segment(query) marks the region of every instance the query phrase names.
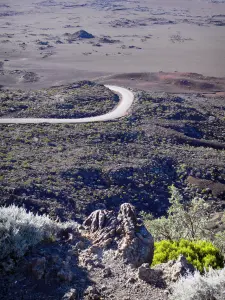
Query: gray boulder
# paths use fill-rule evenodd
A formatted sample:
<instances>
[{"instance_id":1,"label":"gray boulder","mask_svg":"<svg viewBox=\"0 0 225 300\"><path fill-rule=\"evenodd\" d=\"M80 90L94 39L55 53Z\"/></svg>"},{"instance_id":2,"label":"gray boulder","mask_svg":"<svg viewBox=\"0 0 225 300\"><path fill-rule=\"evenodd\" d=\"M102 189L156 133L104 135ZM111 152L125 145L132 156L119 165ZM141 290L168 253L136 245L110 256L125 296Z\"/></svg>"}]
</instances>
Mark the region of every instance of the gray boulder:
<instances>
[{"instance_id":1,"label":"gray boulder","mask_svg":"<svg viewBox=\"0 0 225 300\"><path fill-rule=\"evenodd\" d=\"M150 284L156 285L159 286L167 286L171 285L171 283L175 282L182 276L184 276L195 271L195 269L192 265L187 262L186 258L182 255L180 255L177 260L172 260L165 263L160 264L150 269L150 265L145 263L141 265L138 269L138 278Z\"/></svg>"},{"instance_id":2,"label":"gray boulder","mask_svg":"<svg viewBox=\"0 0 225 300\"><path fill-rule=\"evenodd\" d=\"M176 282L181 276L184 276L188 274L188 273L192 273L196 270L195 269L192 264L188 263L186 259L183 255L180 255L177 260L173 260L169 261L166 263L160 264L154 267L153 269L157 271L162 271L164 280L168 283L172 282Z\"/></svg>"}]
</instances>

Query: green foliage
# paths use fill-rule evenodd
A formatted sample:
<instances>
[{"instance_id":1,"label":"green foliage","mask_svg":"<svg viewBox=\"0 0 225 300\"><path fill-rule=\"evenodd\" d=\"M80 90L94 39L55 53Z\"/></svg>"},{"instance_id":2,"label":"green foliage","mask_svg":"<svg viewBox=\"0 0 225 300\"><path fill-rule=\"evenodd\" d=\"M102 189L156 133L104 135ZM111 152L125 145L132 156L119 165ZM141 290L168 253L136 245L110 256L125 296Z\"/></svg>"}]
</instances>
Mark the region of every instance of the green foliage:
<instances>
[{"instance_id":1,"label":"green foliage","mask_svg":"<svg viewBox=\"0 0 225 300\"><path fill-rule=\"evenodd\" d=\"M191 241L182 239L179 241L174 241L164 240L155 243L155 249L154 256L152 264L153 266L162 263L164 263L170 260L174 260L178 258L180 254L184 255L190 264L191 263L198 270L202 273L204 269L208 270L210 266L214 269L218 269L223 267L224 265L223 261L223 257L220 253L219 249L214 246L211 242L201 240L197 241Z\"/></svg>"},{"instance_id":2,"label":"green foliage","mask_svg":"<svg viewBox=\"0 0 225 300\"><path fill-rule=\"evenodd\" d=\"M173 186L170 187L171 197L169 200L171 205L168 211L168 216L155 219L150 215L142 213L144 220L145 224L148 229L152 234L156 240L161 240L165 239L170 240L178 240L182 239L195 240L206 238L208 235L208 231L207 227L208 221L208 205L203 199L195 198L188 204L183 204L183 198L178 189Z\"/></svg>"}]
</instances>

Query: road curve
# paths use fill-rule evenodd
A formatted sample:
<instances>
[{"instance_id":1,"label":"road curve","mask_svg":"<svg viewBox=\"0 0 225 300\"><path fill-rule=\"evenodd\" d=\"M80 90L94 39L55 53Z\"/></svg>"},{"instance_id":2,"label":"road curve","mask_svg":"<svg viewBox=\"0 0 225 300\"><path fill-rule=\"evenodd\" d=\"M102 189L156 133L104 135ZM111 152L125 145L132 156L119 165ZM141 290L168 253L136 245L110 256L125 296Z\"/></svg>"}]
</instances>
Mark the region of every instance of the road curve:
<instances>
[{"instance_id":1,"label":"road curve","mask_svg":"<svg viewBox=\"0 0 225 300\"><path fill-rule=\"evenodd\" d=\"M124 88L116 86L106 85L104 86L108 88L121 96L121 98L117 106L111 111L110 112L103 115L92 117L81 118L77 119L69 119L61 118L63 119L53 118L0 118L0 124L33 124L48 123L52 124L71 123L84 123L93 122L106 121L116 119L122 117L126 114L128 110L131 106L134 100L134 94L130 91Z\"/></svg>"}]
</instances>

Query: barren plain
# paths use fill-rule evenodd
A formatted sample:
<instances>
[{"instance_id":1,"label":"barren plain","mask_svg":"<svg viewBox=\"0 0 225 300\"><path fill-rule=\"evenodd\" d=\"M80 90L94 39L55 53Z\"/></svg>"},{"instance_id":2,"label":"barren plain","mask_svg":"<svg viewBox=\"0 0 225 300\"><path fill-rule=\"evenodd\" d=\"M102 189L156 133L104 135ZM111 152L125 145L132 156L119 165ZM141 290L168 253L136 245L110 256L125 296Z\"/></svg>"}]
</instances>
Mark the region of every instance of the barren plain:
<instances>
[{"instance_id":1,"label":"barren plain","mask_svg":"<svg viewBox=\"0 0 225 300\"><path fill-rule=\"evenodd\" d=\"M199 73L205 76L225 77L225 2L217 0L213 1L177 0L168 1L164 0L140 1L81 0L73 1L48 0L44 1L32 0L15 1L11 0L0 0L0 59L1 63L0 84L16 88L39 88L68 83L83 79L95 79L122 73L133 73L178 72ZM79 31L86 31L90 36L79 35Z\"/></svg>"}]
</instances>

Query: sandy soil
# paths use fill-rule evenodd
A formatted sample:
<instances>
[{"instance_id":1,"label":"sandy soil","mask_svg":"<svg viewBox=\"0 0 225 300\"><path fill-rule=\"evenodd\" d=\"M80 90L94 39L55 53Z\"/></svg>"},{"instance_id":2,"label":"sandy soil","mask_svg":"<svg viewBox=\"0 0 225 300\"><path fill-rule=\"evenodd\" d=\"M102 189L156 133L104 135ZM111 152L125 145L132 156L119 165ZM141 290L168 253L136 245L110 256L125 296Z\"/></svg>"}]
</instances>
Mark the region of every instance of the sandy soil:
<instances>
[{"instance_id":1,"label":"sandy soil","mask_svg":"<svg viewBox=\"0 0 225 300\"><path fill-rule=\"evenodd\" d=\"M67 83L82 79L95 79L102 76L114 75L119 73L146 72L194 72L209 76L225 77L225 1L185 0L151 0L131 1L87 0L70 1L50 0L43 1L37 0L0 0L0 63L0 85L16 88L38 88ZM95 36L93 38L75 38L72 34L82 29Z\"/></svg>"}]
</instances>

